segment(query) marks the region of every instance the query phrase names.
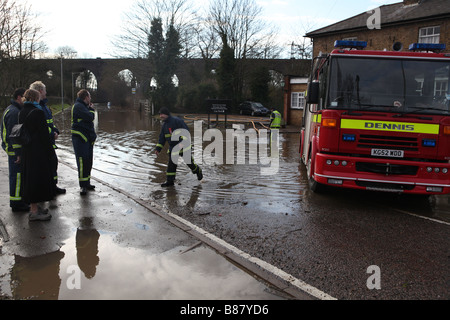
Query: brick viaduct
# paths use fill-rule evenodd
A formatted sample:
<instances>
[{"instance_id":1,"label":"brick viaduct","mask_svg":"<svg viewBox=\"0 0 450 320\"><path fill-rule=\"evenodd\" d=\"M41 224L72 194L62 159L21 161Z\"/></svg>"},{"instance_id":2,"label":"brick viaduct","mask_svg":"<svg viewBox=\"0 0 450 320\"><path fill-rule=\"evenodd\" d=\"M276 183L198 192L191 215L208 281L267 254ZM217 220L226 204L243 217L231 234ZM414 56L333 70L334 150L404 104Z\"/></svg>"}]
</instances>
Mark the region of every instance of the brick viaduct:
<instances>
[{"instance_id":1,"label":"brick viaduct","mask_svg":"<svg viewBox=\"0 0 450 320\"><path fill-rule=\"evenodd\" d=\"M72 74L83 72L88 70L94 74L97 80L97 99L106 101L107 97L107 91L105 87L110 79L114 79L118 73L124 70L130 70L140 86L149 85L153 76L150 64L147 59L65 59L62 61L65 92L65 97L69 96L68 92L73 84L71 84ZM305 76L309 74L311 61L307 60L285 59L246 59L247 70L251 70L260 66L264 66L285 76L288 75ZM180 61L176 75L179 81L180 86L195 81L195 74L200 77L206 72L210 72L215 69L218 63L218 59L207 60L201 59L188 59ZM39 79L48 79L48 71L52 71L55 76L60 79L61 69L61 59L36 59L27 62L29 68L33 70L33 74Z\"/></svg>"}]
</instances>

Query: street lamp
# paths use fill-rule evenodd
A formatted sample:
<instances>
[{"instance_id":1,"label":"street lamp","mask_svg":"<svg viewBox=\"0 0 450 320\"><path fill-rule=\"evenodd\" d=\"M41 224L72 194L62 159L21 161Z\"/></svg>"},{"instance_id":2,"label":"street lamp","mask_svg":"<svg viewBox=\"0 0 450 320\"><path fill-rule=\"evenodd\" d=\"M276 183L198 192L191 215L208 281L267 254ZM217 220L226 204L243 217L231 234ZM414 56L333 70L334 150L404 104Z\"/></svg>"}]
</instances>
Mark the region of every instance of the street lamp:
<instances>
[{"instance_id":1,"label":"street lamp","mask_svg":"<svg viewBox=\"0 0 450 320\"><path fill-rule=\"evenodd\" d=\"M63 125L65 121L64 116L64 90L63 85L64 87L63 70L63 62L64 54L61 50L60 55L61 53L61 102L63 121ZM76 52L67 52L68 55L72 54L76 54Z\"/></svg>"},{"instance_id":2,"label":"street lamp","mask_svg":"<svg viewBox=\"0 0 450 320\"><path fill-rule=\"evenodd\" d=\"M63 77L63 54L61 51L61 97L62 111L64 114L63 110L64 112L64 95L63 82L64 84Z\"/></svg>"},{"instance_id":3,"label":"street lamp","mask_svg":"<svg viewBox=\"0 0 450 320\"><path fill-rule=\"evenodd\" d=\"M74 82L74 75L76 74L78 75L82 73L83 72L72 72L72 104L75 100L74 95L74 88L76 84L76 82Z\"/></svg>"}]
</instances>

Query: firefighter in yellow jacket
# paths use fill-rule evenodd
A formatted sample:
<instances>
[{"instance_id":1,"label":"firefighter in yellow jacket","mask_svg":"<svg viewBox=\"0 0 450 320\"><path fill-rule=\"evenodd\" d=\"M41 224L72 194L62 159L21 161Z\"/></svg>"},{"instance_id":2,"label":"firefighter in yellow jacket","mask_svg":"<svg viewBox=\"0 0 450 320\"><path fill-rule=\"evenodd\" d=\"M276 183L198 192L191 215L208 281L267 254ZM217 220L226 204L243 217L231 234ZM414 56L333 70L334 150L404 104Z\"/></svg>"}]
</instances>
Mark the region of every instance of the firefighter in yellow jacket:
<instances>
[{"instance_id":1,"label":"firefighter in yellow jacket","mask_svg":"<svg viewBox=\"0 0 450 320\"><path fill-rule=\"evenodd\" d=\"M270 129L280 129L281 127L282 118L281 113L273 108L271 109L270 124Z\"/></svg>"}]
</instances>

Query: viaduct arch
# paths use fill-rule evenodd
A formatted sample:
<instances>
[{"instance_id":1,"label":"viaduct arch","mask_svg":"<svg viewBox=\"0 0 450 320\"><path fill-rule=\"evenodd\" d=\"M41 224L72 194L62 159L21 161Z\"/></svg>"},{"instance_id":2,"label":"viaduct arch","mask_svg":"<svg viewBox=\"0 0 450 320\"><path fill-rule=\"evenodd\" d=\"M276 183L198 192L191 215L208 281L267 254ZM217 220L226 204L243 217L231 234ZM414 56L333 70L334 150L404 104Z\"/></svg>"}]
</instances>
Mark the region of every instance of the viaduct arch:
<instances>
[{"instance_id":1,"label":"viaduct arch","mask_svg":"<svg viewBox=\"0 0 450 320\"><path fill-rule=\"evenodd\" d=\"M130 70L134 77L134 81L141 86L149 85L153 75L152 69L150 63L147 59L138 58L130 59L98 59L56 59L36 59L27 61L28 69L40 80L48 79L48 71L52 71L54 75L55 87L57 82L61 83L61 66L63 70L63 80L65 97L72 96L69 93L74 85L72 82L72 77L74 73L80 73L88 70L94 74L97 80L97 101L108 102L108 81L115 78L122 70ZM245 62L249 71L262 66L275 71L283 75L306 76L310 73L311 60L283 59L247 59ZM176 74L180 85L193 82L198 76L211 71L217 67L219 59L213 59L209 60L201 59L184 59L179 62Z\"/></svg>"}]
</instances>

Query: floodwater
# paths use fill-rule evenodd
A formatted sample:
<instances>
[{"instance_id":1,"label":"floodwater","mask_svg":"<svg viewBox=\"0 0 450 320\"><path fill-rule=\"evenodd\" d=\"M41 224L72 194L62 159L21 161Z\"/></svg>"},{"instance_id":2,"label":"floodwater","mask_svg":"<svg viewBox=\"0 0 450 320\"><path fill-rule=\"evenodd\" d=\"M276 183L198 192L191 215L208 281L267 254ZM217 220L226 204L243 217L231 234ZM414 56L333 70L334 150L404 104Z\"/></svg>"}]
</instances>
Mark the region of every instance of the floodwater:
<instances>
[{"instance_id":1,"label":"floodwater","mask_svg":"<svg viewBox=\"0 0 450 320\"><path fill-rule=\"evenodd\" d=\"M262 130L260 136L250 136L243 142L228 136L223 122L218 124L220 129L209 130L207 121L199 122L195 115L183 117L191 130L195 161L203 168L204 180L200 183L181 160L177 172L177 181L174 192L161 188L160 184L165 181L168 156L164 151L157 158L155 151L161 126L160 121L142 110L115 108L109 109L105 106L98 106L97 127L98 139L95 145L93 176L118 187L141 199L158 202L171 211L179 211L181 207L184 212L194 211L199 215L213 213L215 208L245 209L250 212L257 212L269 219L278 214L291 214L314 204L310 194L305 170L301 163L299 152L299 132L280 134L278 148L260 143L270 138ZM406 197L401 202L394 195L381 193L379 197L384 203L399 210L407 210L419 215L450 221L450 196L431 196L429 201L412 202ZM59 147L58 156L62 160L75 165L70 134L70 113L67 109L62 119L60 115L54 119L63 132L57 143ZM223 145L223 149L217 148L216 139L207 136L208 132L219 135L218 145ZM254 125L247 123L244 131L250 132ZM231 131L234 123L228 121L227 130ZM222 163L212 163L215 156ZM270 169L271 174L261 174L266 169ZM245 151L239 150L241 144L245 144ZM258 126L259 130L265 127Z\"/></svg>"},{"instance_id":2,"label":"floodwater","mask_svg":"<svg viewBox=\"0 0 450 320\"><path fill-rule=\"evenodd\" d=\"M258 142L253 135L245 141L245 151L238 150L238 141L227 139L222 122L220 131L213 132L223 135L223 150L212 150L214 139L209 139L203 136L207 130L207 123L203 122L202 130L199 139L192 117L186 117L185 121L191 129L195 161L203 168L204 180L200 183L181 160L178 167L176 193L167 192L158 186L165 181L168 156L164 151L157 158L155 151L161 126L159 119L153 119L144 111L100 108L98 110L98 137L94 151L94 167L93 176L124 189L140 198L164 202L169 209L179 206L209 210L213 205L244 204L257 210L267 210L267 204L277 203L277 207L271 205L270 211L286 212L287 208L283 205L302 201L302 195L307 183L301 175L298 151L299 143L299 134L295 133L279 135L279 156L272 157L270 146L258 148ZM68 134L62 134L58 142L59 150L58 155L60 159L75 164L70 137ZM226 159L228 150L232 150L232 163ZM211 164L213 156L218 161L225 164ZM257 138L266 141L269 135L262 135ZM265 169L274 174L261 174ZM231 130L232 124L228 122L228 129ZM66 119L66 128L70 126ZM200 144L202 148L194 148Z\"/></svg>"}]
</instances>

